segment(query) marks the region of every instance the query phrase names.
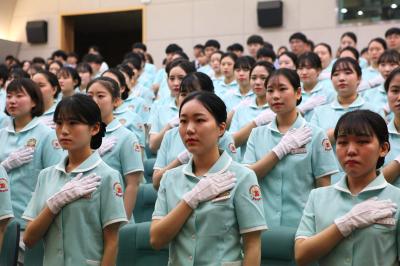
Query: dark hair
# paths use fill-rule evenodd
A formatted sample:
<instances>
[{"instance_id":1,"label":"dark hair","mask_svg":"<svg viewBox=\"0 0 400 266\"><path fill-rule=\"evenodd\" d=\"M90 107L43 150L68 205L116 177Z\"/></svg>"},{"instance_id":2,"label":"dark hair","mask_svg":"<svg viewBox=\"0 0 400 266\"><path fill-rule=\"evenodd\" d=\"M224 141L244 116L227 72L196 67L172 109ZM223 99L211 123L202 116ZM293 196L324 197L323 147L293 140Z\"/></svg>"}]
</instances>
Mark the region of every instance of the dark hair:
<instances>
[{"instance_id":1,"label":"dark hair","mask_svg":"<svg viewBox=\"0 0 400 266\"><path fill-rule=\"evenodd\" d=\"M290 36L289 41L290 43L293 40L299 40L305 43L307 43L307 38L304 34L300 32L295 32L297 33L294 33Z\"/></svg>"},{"instance_id":2,"label":"dark hair","mask_svg":"<svg viewBox=\"0 0 400 266\"><path fill-rule=\"evenodd\" d=\"M384 88L386 92L388 92L390 84L395 77L400 74L400 67L398 67L391 71L391 72L387 78L384 84Z\"/></svg>"},{"instance_id":3,"label":"dark hair","mask_svg":"<svg viewBox=\"0 0 400 266\"><path fill-rule=\"evenodd\" d=\"M4 85L5 83L8 79L8 69L6 65L4 64L0 64L0 80L4 81L3 82L0 86Z\"/></svg>"},{"instance_id":4,"label":"dark hair","mask_svg":"<svg viewBox=\"0 0 400 266\"><path fill-rule=\"evenodd\" d=\"M39 57L35 57L32 59L32 63L35 64L40 64L45 65L46 63L44 59L45 58Z\"/></svg>"},{"instance_id":5,"label":"dark hair","mask_svg":"<svg viewBox=\"0 0 400 266\"><path fill-rule=\"evenodd\" d=\"M253 44L257 44L264 45L264 41L262 37L259 35L252 35L248 37L247 41L247 45Z\"/></svg>"},{"instance_id":6,"label":"dark hair","mask_svg":"<svg viewBox=\"0 0 400 266\"><path fill-rule=\"evenodd\" d=\"M142 68L142 62L146 61L145 60L145 58L141 56L143 54L133 52L129 52L124 55L124 61L122 62L128 62L132 64L133 66L139 70L143 69Z\"/></svg>"},{"instance_id":7,"label":"dark hair","mask_svg":"<svg viewBox=\"0 0 400 266\"><path fill-rule=\"evenodd\" d=\"M391 27L393 28L389 28L385 33L385 38L389 37L391 35L400 35L400 28L396 27Z\"/></svg>"},{"instance_id":8,"label":"dark hair","mask_svg":"<svg viewBox=\"0 0 400 266\"><path fill-rule=\"evenodd\" d=\"M281 75L285 77L289 82L292 86L294 90L296 90L301 87L300 78L296 71L291 69L283 68L281 68L271 73L265 81L265 86L267 89L269 81L274 77L281 76ZM299 98L296 103L297 106L301 103L302 99L302 97Z\"/></svg>"},{"instance_id":9,"label":"dark hair","mask_svg":"<svg viewBox=\"0 0 400 266\"><path fill-rule=\"evenodd\" d=\"M129 78L130 79L131 79L134 73L133 72L132 68L127 64L121 64L123 65L118 65L117 68L120 72L125 73Z\"/></svg>"},{"instance_id":10,"label":"dark hair","mask_svg":"<svg viewBox=\"0 0 400 266\"><path fill-rule=\"evenodd\" d=\"M336 60L337 61L333 64L331 72L331 78L335 72L339 70L348 70L355 71L358 77L361 78L362 76L362 71L357 61L352 58L348 57L344 57Z\"/></svg>"},{"instance_id":11,"label":"dark hair","mask_svg":"<svg viewBox=\"0 0 400 266\"><path fill-rule=\"evenodd\" d=\"M209 76L203 73L199 72L192 72L185 76L182 81L180 85L179 93L190 93L194 91L207 91L213 93L214 93L214 86L212 81Z\"/></svg>"},{"instance_id":12,"label":"dark hair","mask_svg":"<svg viewBox=\"0 0 400 266\"><path fill-rule=\"evenodd\" d=\"M25 78L30 78L29 74L22 69L23 68L18 67L14 67L10 70L9 75L9 80L10 78L14 79Z\"/></svg>"},{"instance_id":13,"label":"dark hair","mask_svg":"<svg viewBox=\"0 0 400 266\"><path fill-rule=\"evenodd\" d=\"M255 63L256 62L255 59L249 56L242 56L236 59L234 66L235 71L237 69L244 69L250 71Z\"/></svg>"},{"instance_id":14,"label":"dark hair","mask_svg":"<svg viewBox=\"0 0 400 266\"><path fill-rule=\"evenodd\" d=\"M189 61L189 58L185 52L181 51L177 51L174 55L179 55L179 58L184 59ZM177 57L176 59L178 59Z\"/></svg>"},{"instance_id":15,"label":"dark hair","mask_svg":"<svg viewBox=\"0 0 400 266\"><path fill-rule=\"evenodd\" d=\"M332 57L332 50L330 45L326 43L322 42L320 43L319 43L316 45L315 45L314 49L319 46L321 46L325 47L328 51L328 52Z\"/></svg>"},{"instance_id":16,"label":"dark hair","mask_svg":"<svg viewBox=\"0 0 400 266\"><path fill-rule=\"evenodd\" d=\"M81 79L78 73L75 68L74 68L67 66L66 67L62 67L58 73L58 76L62 76L71 77L75 83L75 80L77 83L73 86L78 87L79 87L81 83Z\"/></svg>"},{"instance_id":17,"label":"dark hair","mask_svg":"<svg viewBox=\"0 0 400 266\"><path fill-rule=\"evenodd\" d=\"M345 51L349 51L350 52L355 56L357 62L359 59L359 55L360 57L358 50L356 48L349 46L348 46L344 47L344 48L340 50L339 55L343 52Z\"/></svg>"},{"instance_id":18,"label":"dark hair","mask_svg":"<svg viewBox=\"0 0 400 266\"><path fill-rule=\"evenodd\" d=\"M132 49L140 49L144 51L145 53L147 50L147 48L145 44L140 42L137 42L132 45Z\"/></svg>"},{"instance_id":19,"label":"dark hair","mask_svg":"<svg viewBox=\"0 0 400 266\"><path fill-rule=\"evenodd\" d=\"M372 111L368 110L356 110L347 113L340 117L336 125L334 132L334 138L337 140L338 137L349 135L364 136L376 136L380 145L383 145L385 142L389 144L389 149L390 151L389 135L386 123L384 119L378 114ZM383 166L385 157L380 157L376 164L376 170Z\"/></svg>"},{"instance_id":20,"label":"dark hair","mask_svg":"<svg viewBox=\"0 0 400 266\"><path fill-rule=\"evenodd\" d=\"M375 38L371 40L370 41L368 44L368 49L369 47L370 46L372 42L377 42L382 45L382 46L384 49L385 50L387 49L387 45L385 40L379 37Z\"/></svg>"},{"instance_id":21,"label":"dark hair","mask_svg":"<svg viewBox=\"0 0 400 266\"><path fill-rule=\"evenodd\" d=\"M272 59L272 61L274 61L276 60L276 56L275 52L271 49L263 47L264 48L260 48L257 52L256 58L259 59L263 57L268 57Z\"/></svg>"},{"instance_id":22,"label":"dark hair","mask_svg":"<svg viewBox=\"0 0 400 266\"><path fill-rule=\"evenodd\" d=\"M261 66L265 68L267 71L269 75L274 71L275 71L275 67L272 63L265 61L260 61L255 63L250 71L250 77L253 71L257 66Z\"/></svg>"},{"instance_id":23,"label":"dark hair","mask_svg":"<svg viewBox=\"0 0 400 266\"><path fill-rule=\"evenodd\" d=\"M128 98L129 96L130 89L126 83L125 77L124 76L122 72L116 68L111 68L109 69L102 73L101 77L105 77L104 76L105 73L110 73L115 76L116 76L117 80L118 78L119 86L117 82L117 85L119 93L118 97L120 97L124 100ZM123 90L123 92L121 93L119 92ZM116 82L114 79L112 80Z\"/></svg>"},{"instance_id":24,"label":"dark hair","mask_svg":"<svg viewBox=\"0 0 400 266\"><path fill-rule=\"evenodd\" d=\"M278 61L280 57L284 55L285 55L290 58L293 62L296 67L297 63L297 59L298 61L296 54L292 53L294 52L287 51L285 52L283 52L280 56L279 54Z\"/></svg>"},{"instance_id":25,"label":"dark hair","mask_svg":"<svg viewBox=\"0 0 400 266\"><path fill-rule=\"evenodd\" d=\"M270 42L264 41L263 48L268 48L266 49L274 50L274 47Z\"/></svg>"},{"instance_id":26,"label":"dark hair","mask_svg":"<svg viewBox=\"0 0 400 266\"><path fill-rule=\"evenodd\" d=\"M107 89L107 90L111 95L113 100L120 98L121 98L120 92L120 88L118 84L114 79L107 77L101 76L89 82L87 87L86 89L87 93L89 89L93 84L98 83L100 84Z\"/></svg>"},{"instance_id":27,"label":"dark hair","mask_svg":"<svg viewBox=\"0 0 400 266\"><path fill-rule=\"evenodd\" d=\"M313 51L315 46L313 41L309 39L308 39L306 43L310 48L311 51Z\"/></svg>"},{"instance_id":28,"label":"dark hair","mask_svg":"<svg viewBox=\"0 0 400 266\"><path fill-rule=\"evenodd\" d=\"M196 91L191 93L183 100L183 101L180 106L179 112L179 116L181 115L181 111L184 105L190 101L192 100L196 100L200 102L211 114L214 118L216 120L217 124L226 123L227 115L226 106L225 104L216 94L205 91Z\"/></svg>"},{"instance_id":29,"label":"dark hair","mask_svg":"<svg viewBox=\"0 0 400 266\"><path fill-rule=\"evenodd\" d=\"M204 45L200 44L196 44L193 48L194 49L199 49L203 50L204 49Z\"/></svg>"},{"instance_id":30,"label":"dark hair","mask_svg":"<svg viewBox=\"0 0 400 266\"><path fill-rule=\"evenodd\" d=\"M91 49L99 53L100 53L100 47L96 45L93 45L89 46L89 51Z\"/></svg>"},{"instance_id":31,"label":"dark hair","mask_svg":"<svg viewBox=\"0 0 400 266\"><path fill-rule=\"evenodd\" d=\"M241 44L237 43L233 43L235 44L230 45L227 50L231 52L237 51L244 52L244 48Z\"/></svg>"},{"instance_id":32,"label":"dark hair","mask_svg":"<svg viewBox=\"0 0 400 266\"><path fill-rule=\"evenodd\" d=\"M31 116L34 117L38 117L42 115L44 111L44 106L42 94L40 89L38 85L30 79L28 78L17 78L19 79L15 79L9 83L6 89L7 94L8 93L13 92L26 92L30 97L35 104L31 111ZM6 114L9 115L7 111L6 110Z\"/></svg>"},{"instance_id":33,"label":"dark hair","mask_svg":"<svg viewBox=\"0 0 400 266\"><path fill-rule=\"evenodd\" d=\"M102 140L105 134L106 129L106 125L102 121L101 116L101 112L98 106L91 97L84 94L79 93L73 95L69 97L63 98L58 104L54 113L53 119L55 123L65 120L71 120L78 121L89 126L93 126L98 123L100 124L100 130L96 135L92 136L90 144L91 149L97 149L101 146Z\"/></svg>"},{"instance_id":34,"label":"dark hair","mask_svg":"<svg viewBox=\"0 0 400 266\"><path fill-rule=\"evenodd\" d=\"M57 50L53 52L51 57L54 61L55 57L60 57L64 59L62 60L66 60L67 58L67 53L65 51L61 50Z\"/></svg>"},{"instance_id":35,"label":"dark hair","mask_svg":"<svg viewBox=\"0 0 400 266\"><path fill-rule=\"evenodd\" d=\"M222 54L221 58L220 62L221 61L226 57L230 57L234 62L235 63L238 58L237 55L231 52L226 53Z\"/></svg>"},{"instance_id":36,"label":"dark hair","mask_svg":"<svg viewBox=\"0 0 400 266\"><path fill-rule=\"evenodd\" d=\"M378 65L382 63L395 63L399 65L400 65L400 54L397 50L391 49L387 50L385 50L379 58L378 61Z\"/></svg>"},{"instance_id":37,"label":"dark hair","mask_svg":"<svg viewBox=\"0 0 400 266\"><path fill-rule=\"evenodd\" d=\"M183 51L183 49L181 47L174 43L173 43L171 44L170 44L166 47L165 52L166 54L175 53L179 51Z\"/></svg>"},{"instance_id":38,"label":"dark hair","mask_svg":"<svg viewBox=\"0 0 400 266\"><path fill-rule=\"evenodd\" d=\"M363 53L368 53L368 47L363 47L365 48L361 49L360 54L361 55L365 54Z\"/></svg>"},{"instance_id":39,"label":"dark hair","mask_svg":"<svg viewBox=\"0 0 400 266\"><path fill-rule=\"evenodd\" d=\"M60 68L60 70L63 66L64 65L60 62L56 60L53 61L49 64L48 65L46 68L48 70L49 70L51 65L53 64L57 64Z\"/></svg>"},{"instance_id":40,"label":"dark hair","mask_svg":"<svg viewBox=\"0 0 400 266\"><path fill-rule=\"evenodd\" d=\"M355 33L351 32L346 32L342 34L340 38L341 41L344 37L349 37L351 39L357 44L357 37Z\"/></svg>"},{"instance_id":41,"label":"dark hair","mask_svg":"<svg viewBox=\"0 0 400 266\"><path fill-rule=\"evenodd\" d=\"M102 64L103 60L103 57L101 55L97 54L86 54L83 58L83 62L89 63Z\"/></svg>"},{"instance_id":42,"label":"dark hair","mask_svg":"<svg viewBox=\"0 0 400 266\"><path fill-rule=\"evenodd\" d=\"M71 53L68 53L67 57L75 57L78 61L79 57L78 54L74 52L69 52Z\"/></svg>"},{"instance_id":43,"label":"dark hair","mask_svg":"<svg viewBox=\"0 0 400 266\"><path fill-rule=\"evenodd\" d=\"M56 89L56 94L55 92L54 98L56 99L61 91L61 88L59 83L58 80L57 76L51 72L50 71L41 69L42 70L38 70L34 75L39 74L43 75L45 79L49 82L52 87Z\"/></svg>"},{"instance_id":44,"label":"dark hair","mask_svg":"<svg viewBox=\"0 0 400 266\"><path fill-rule=\"evenodd\" d=\"M167 65L165 69L168 76L169 76L171 70L176 67L180 67L181 68L185 71L186 75L190 73L195 72L196 70L192 62L187 61L189 60L179 58L172 61Z\"/></svg>"},{"instance_id":45,"label":"dark hair","mask_svg":"<svg viewBox=\"0 0 400 266\"><path fill-rule=\"evenodd\" d=\"M211 40L207 40L204 46L204 48L211 47L213 47L217 49L218 51L220 48L220 44L217 40L213 39L209 39Z\"/></svg>"},{"instance_id":46,"label":"dark hair","mask_svg":"<svg viewBox=\"0 0 400 266\"><path fill-rule=\"evenodd\" d=\"M91 67L88 63L84 62L82 62L77 65L76 69L78 73L82 72L83 73L90 73L91 76L93 72L93 71Z\"/></svg>"},{"instance_id":47,"label":"dark hair","mask_svg":"<svg viewBox=\"0 0 400 266\"><path fill-rule=\"evenodd\" d=\"M308 52L301 54L298 58L296 68L297 66L297 69L305 67L308 67L316 69L322 69L322 65L321 61L319 57L316 53L312 52Z\"/></svg>"}]
</instances>

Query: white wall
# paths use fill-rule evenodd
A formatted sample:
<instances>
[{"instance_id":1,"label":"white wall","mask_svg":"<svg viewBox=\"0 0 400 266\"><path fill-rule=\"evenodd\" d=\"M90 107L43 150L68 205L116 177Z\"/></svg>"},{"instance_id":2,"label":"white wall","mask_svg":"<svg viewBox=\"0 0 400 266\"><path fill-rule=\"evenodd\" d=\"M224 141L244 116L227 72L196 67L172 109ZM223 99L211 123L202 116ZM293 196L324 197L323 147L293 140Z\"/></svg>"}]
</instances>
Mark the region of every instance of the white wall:
<instances>
[{"instance_id":1,"label":"white wall","mask_svg":"<svg viewBox=\"0 0 400 266\"><path fill-rule=\"evenodd\" d=\"M394 25L399 26L399 22L381 22L365 25L338 25L336 17L336 0L284 0L284 23L282 27L271 29L260 29L257 25L257 0L153 0L150 4L146 6L146 18L145 23L146 41L149 51L159 66L164 55L164 50L166 45L172 42L179 43L191 57L193 46L198 43L203 43L210 38L218 39L224 49L234 42L240 42L245 46L246 37L254 33L259 34L277 47L281 45L287 45L290 34L296 31L302 31L316 43L323 41L331 44L336 49L339 37L345 31L353 31L359 36L359 48L363 48L372 37L383 36L386 29ZM28 59L37 55L48 57L60 44L60 14L98 11L114 9L124 9L141 6L141 2L136 0L17 0L10 24L8 33L9 39L23 42L19 56L23 59ZM43 45L31 45L26 43L25 28L26 21L45 18L48 22L48 28L49 34L48 43Z\"/></svg>"}]
</instances>

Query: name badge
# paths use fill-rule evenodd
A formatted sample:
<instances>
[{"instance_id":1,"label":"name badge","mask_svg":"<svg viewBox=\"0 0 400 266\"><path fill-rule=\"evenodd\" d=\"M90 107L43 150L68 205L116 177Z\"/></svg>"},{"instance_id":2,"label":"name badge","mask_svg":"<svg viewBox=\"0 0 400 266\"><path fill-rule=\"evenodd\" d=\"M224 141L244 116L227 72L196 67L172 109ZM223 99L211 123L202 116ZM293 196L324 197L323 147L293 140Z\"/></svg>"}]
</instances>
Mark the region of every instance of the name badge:
<instances>
[{"instance_id":1,"label":"name badge","mask_svg":"<svg viewBox=\"0 0 400 266\"><path fill-rule=\"evenodd\" d=\"M290 154L294 155L297 154L303 154L307 153L307 150L305 146L295 149L292 149L290 152Z\"/></svg>"}]
</instances>

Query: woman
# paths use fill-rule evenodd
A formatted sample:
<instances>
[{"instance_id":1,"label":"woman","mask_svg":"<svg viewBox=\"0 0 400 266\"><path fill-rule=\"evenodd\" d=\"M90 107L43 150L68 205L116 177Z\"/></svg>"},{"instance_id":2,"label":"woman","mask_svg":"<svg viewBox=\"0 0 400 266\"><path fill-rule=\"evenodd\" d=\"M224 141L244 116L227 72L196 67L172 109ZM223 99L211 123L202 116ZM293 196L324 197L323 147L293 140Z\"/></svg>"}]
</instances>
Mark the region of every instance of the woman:
<instances>
[{"instance_id":1,"label":"woman","mask_svg":"<svg viewBox=\"0 0 400 266\"><path fill-rule=\"evenodd\" d=\"M101 113L95 102L84 94L77 94L63 99L57 106L54 116L57 137L62 148L68 152L67 156L56 165L41 171L35 191L23 217L28 223L23 240L27 247L33 247L40 239L44 239L44 265L115 265L117 253L119 227L127 221L123 203L123 192L120 183L120 174L101 160L100 155L92 150L100 147L106 126L101 121Z\"/></svg>"},{"instance_id":2,"label":"woman","mask_svg":"<svg viewBox=\"0 0 400 266\"><path fill-rule=\"evenodd\" d=\"M14 217L12 207L10 195L9 183L7 173L4 168L0 165L0 203L1 201L0 208L0 251L2 250L2 246L3 240L6 230L7 225L10 219Z\"/></svg>"},{"instance_id":3,"label":"woman","mask_svg":"<svg viewBox=\"0 0 400 266\"><path fill-rule=\"evenodd\" d=\"M332 59L332 50L330 45L326 43L320 43L315 46L314 51L319 57L321 61L322 70L318 78L319 80L323 80L330 79L330 75L332 66L334 62Z\"/></svg>"},{"instance_id":4,"label":"woman","mask_svg":"<svg viewBox=\"0 0 400 266\"><path fill-rule=\"evenodd\" d=\"M237 58L236 54L232 53L226 53L221 56L220 65L222 73L223 73L224 79L219 82L214 83L215 90L215 94L219 96L220 97L224 96L228 91L232 90L236 90L238 87L237 80L236 82L234 71L234 66L237 59Z\"/></svg>"},{"instance_id":5,"label":"woman","mask_svg":"<svg viewBox=\"0 0 400 266\"><path fill-rule=\"evenodd\" d=\"M282 53L278 56L279 68L285 68L289 69L296 70L297 60L297 56L293 53L288 51Z\"/></svg>"},{"instance_id":6,"label":"woman","mask_svg":"<svg viewBox=\"0 0 400 266\"><path fill-rule=\"evenodd\" d=\"M358 110L342 115L335 128L336 150L337 157L346 174L337 184L328 187L315 189L311 193L307 202L302 219L296 234L295 255L298 265L306 265L318 261L319 265L398 265L399 251L399 215L397 211L397 204L400 204L400 191L386 182L379 170L390 147L388 140L388 133L385 121L377 114L368 110Z\"/></svg>"},{"instance_id":7,"label":"woman","mask_svg":"<svg viewBox=\"0 0 400 266\"><path fill-rule=\"evenodd\" d=\"M135 205L138 188L142 178L143 168L141 153L141 147L134 133L123 127L119 120L114 116L113 112L120 97L120 90L118 85L113 79L105 77L101 77L89 82L87 89L87 95L93 99L99 107L101 112L102 121L107 125L105 134L102 144L98 150L101 157L107 165L120 172L122 178L120 181L124 189L124 203L128 219L132 216L132 212Z\"/></svg>"},{"instance_id":8,"label":"woman","mask_svg":"<svg viewBox=\"0 0 400 266\"><path fill-rule=\"evenodd\" d=\"M44 112L40 118L41 122L53 129L56 127L53 121L53 117L54 113L57 103L57 98L61 91L61 88L57 79L57 76L50 72L45 70L41 70L36 73L32 78L32 79L39 87L42 93L44 106Z\"/></svg>"},{"instance_id":9,"label":"woman","mask_svg":"<svg viewBox=\"0 0 400 266\"><path fill-rule=\"evenodd\" d=\"M74 95L76 91L76 88L79 88L81 81L81 79L78 73L74 68L70 67L62 67L58 72L57 76L61 89L61 93L59 99L59 101L62 97L66 97Z\"/></svg>"},{"instance_id":10,"label":"woman","mask_svg":"<svg viewBox=\"0 0 400 266\"><path fill-rule=\"evenodd\" d=\"M7 172L9 177L10 183L11 198L14 214L17 220L21 225L21 229L25 230L25 222L20 218L27 205L32 195L40 171L45 168L56 164L62 156L62 152L53 131L48 127L41 123L39 118L43 112L43 103L42 94L38 86L32 80L25 78L13 80L7 87L6 112L12 119L12 123L6 128L0 130L0 143L2 143L0 151L0 162Z\"/></svg>"},{"instance_id":11,"label":"woman","mask_svg":"<svg viewBox=\"0 0 400 266\"><path fill-rule=\"evenodd\" d=\"M168 85L171 92L171 96L174 97L164 103L160 103L152 109L152 112L149 119L150 126L151 126L149 134L149 147L152 152L156 153L160 146L165 133L170 129L178 126L179 124L178 112L179 104L179 91L180 85L184 77L188 74L196 71L192 63L183 59L176 59L168 64L166 68L168 79Z\"/></svg>"},{"instance_id":12,"label":"woman","mask_svg":"<svg viewBox=\"0 0 400 266\"><path fill-rule=\"evenodd\" d=\"M91 66L87 63L83 63L85 62L78 64L76 69L81 79L81 83L79 87L79 88L76 89L76 93L77 92L85 94L86 93L86 89L88 84L91 80L93 73Z\"/></svg>"},{"instance_id":13,"label":"woman","mask_svg":"<svg viewBox=\"0 0 400 266\"><path fill-rule=\"evenodd\" d=\"M259 265L261 256L261 231L267 228L264 220L261 196L256 177L252 171L232 161L226 152L221 152L218 148L218 140L224 133L226 126L226 108L222 100L214 94L203 92L195 92L186 97L179 108L180 123L179 132L186 147L193 156L189 163L166 172L161 182L150 231L150 243L154 248L159 249L170 243L170 264L177 265L197 264L202 265L216 264L221 265Z\"/></svg>"},{"instance_id":14,"label":"woman","mask_svg":"<svg viewBox=\"0 0 400 266\"><path fill-rule=\"evenodd\" d=\"M212 80L214 84L223 80L224 80L224 76L222 72L221 65L221 60L223 53L224 52L218 51L217 51L213 53L210 58L210 65L213 71Z\"/></svg>"},{"instance_id":15,"label":"woman","mask_svg":"<svg viewBox=\"0 0 400 266\"><path fill-rule=\"evenodd\" d=\"M373 38L368 44L368 52L370 59L370 66L363 70L363 80L368 81L378 77L380 74L379 75L378 65L378 61L380 57L387 48L387 46L385 40L381 38Z\"/></svg>"},{"instance_id":16,"label":"woman","mask_svg":"<svg viewBox=\"0 0 400 266\"><path fill-rule=\"evenodd\" d=\"M329 140L321 129L309 124L298 112L296 107L301 101L301 90L299 77L294 70L280 69L271 74L266 82L267 91L266 95L268 103L272 111L276 114L276 118L268 125L253 129L248 140L246 152L244 156L243 163L248 165L257 174L264 199L264 215L269 226L274 227L282 226L297 227L300 220L303 208L309 193L314 187L330 185L330 175L337 172L336 163Z\"/></svg>"}]
</instances>

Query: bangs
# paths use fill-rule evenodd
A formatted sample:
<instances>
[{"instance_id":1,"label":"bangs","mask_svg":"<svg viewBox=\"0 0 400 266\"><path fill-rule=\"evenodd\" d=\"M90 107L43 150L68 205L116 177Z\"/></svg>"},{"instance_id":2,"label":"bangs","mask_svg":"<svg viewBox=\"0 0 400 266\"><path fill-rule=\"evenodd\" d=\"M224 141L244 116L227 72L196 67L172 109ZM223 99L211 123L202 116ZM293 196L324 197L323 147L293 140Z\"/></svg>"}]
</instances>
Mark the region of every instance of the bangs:
<instances>
[{"instance_id":1,"label":"bangs","mask_svg":"<svg viewBox=\"0 0 400 266\"><path fill-rule=\"evenodd\" d=\"M338 71L349 71L356 72L356 71L351 63L347 61L341 61L336 64L335 68L332 69L332 74L333 74Z\"/></svg>"},{"instance_id":2,"label":"bangs","mask_svg":"<svg viewBox=\"0 0 400 266\"><path fill-rule=\"evenodd\" d=\"M21 92L27 95L28 95L27 91L24 88L20 80L19 79L15 79L7 86L6 91L6 93L17 92Z\"/></svg>"},{"instance_id":3,"label":"bangs","mask_svg":"<svg viewBox=\"0 0 400 266\"><path fill-rule=\"evenodd\" d=\"M54 115L53 120L54 122L69 121L76 121L80 122L84 124L89 124L89 123L81 113L79 112L75 102L70 99L66 98L68 99L63 99L57 106Z\"/></svg>"},{"instance_id":4,"label":"bangs","mask_svg":"<svg viewBox=\"0 0 400 266\"><path fill-rule=\"evenodd\" d=\"M58 79L59 77L66 78L72 77L71 73L65 68L61 68L59 71L57 77L58 75Z\"/></svg>"},{"instance_id":5,"label":"bangs","mask_svg":"<svg viewBox=\"0 0 400 266\"><path fill-rule=\"evenodd\" d=\"M364 115L360 115L348 113L348 115L342 117L338 122L335 128L334 135L335 139L341 137L345 137L350 135L357 136L365 136L372 137L376 134L372 127L370 119Z\"/></svg>"},{"instance_id":6,"label":"bangs","mask_svg":"<svg viewBox=\"0 0 400 266\"><path fill-rule=\"evenodd\" d=\"M316 68L315 66L309 58L300 58L298 61L297 69L298 68Z\"/></svg>"},{"instance_id":7,"label":"bangs","mask_svg":"<svg viewBox=\"0 0 400 266\"><path fill-rule=\"evenodd\" d=\"M378 65L381 64L385 63L394 64L400 65L400 54L396 53L383 53L380 57L378 61Z\"/></svg>"}]
</instances>

